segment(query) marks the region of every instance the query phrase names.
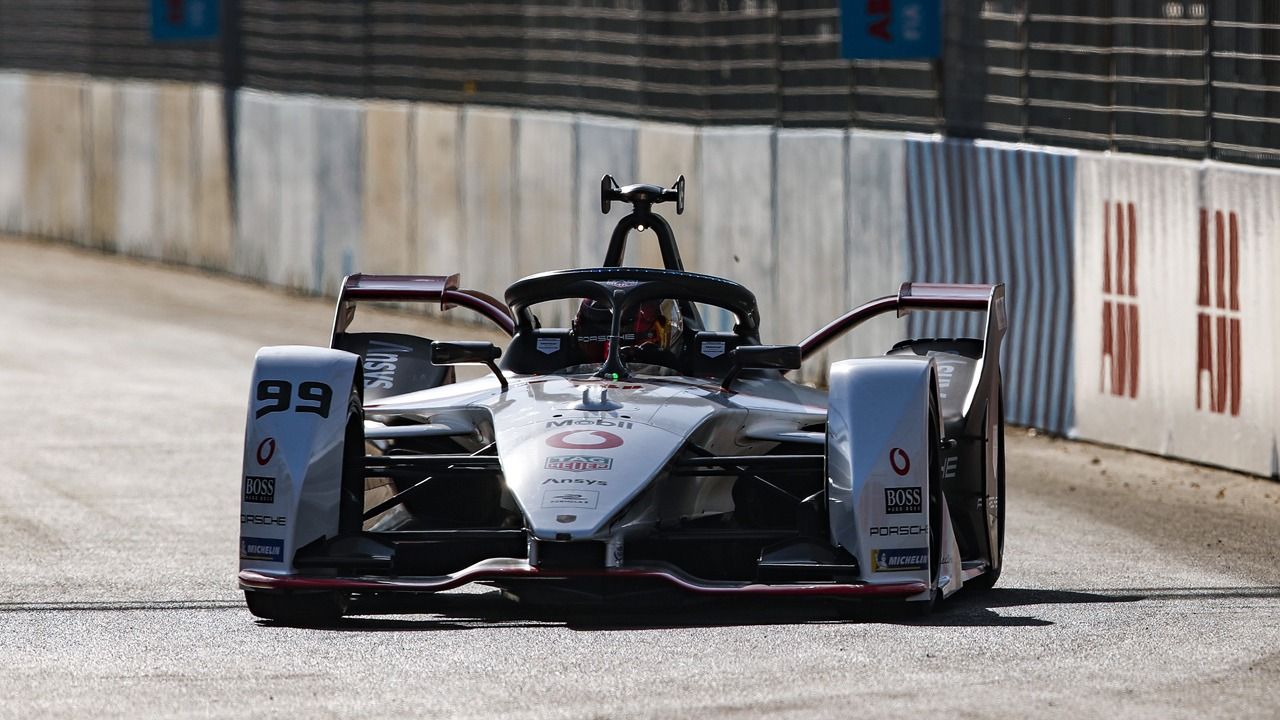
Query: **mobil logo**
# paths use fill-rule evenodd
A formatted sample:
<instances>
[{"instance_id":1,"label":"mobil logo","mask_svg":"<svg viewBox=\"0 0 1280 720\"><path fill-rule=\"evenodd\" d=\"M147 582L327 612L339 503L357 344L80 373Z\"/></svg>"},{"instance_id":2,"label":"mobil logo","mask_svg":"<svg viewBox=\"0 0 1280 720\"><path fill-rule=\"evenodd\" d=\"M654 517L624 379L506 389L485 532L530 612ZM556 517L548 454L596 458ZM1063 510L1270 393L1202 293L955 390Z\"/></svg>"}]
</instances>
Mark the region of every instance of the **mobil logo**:
<instances>
[{"instance_id":1,"label":"mobil logo","mask_svg":"<svg viewBox=\"0 0 1280 720\"><path fill-rule=\"evenodd\" d=\"M1138 394L1140 345L1139 334L1138 286L1136 280L1137 256L1137 227L1133 202L1105 202L1104 206L1103 231L1102 333L1099 392L1122 397L1136 398Z\"/></svg>"},{"instance_id":2,"label":"mobil logo","mask_svg":"<svg viewBox=\"0 0 1280 720\"><path fill-rule=\"evenodd\" d=\"M588 429L584 428L564 431L549 436L546 440L547 445L554 448L576 450L603 450L619 447L624 444L623 438L616 434L608 431Z\"/></svg>"},{"instance_id":3,"label":"mobil logo","mask_svg":"<svg viewBox=\"0 0 1280 720\"><path fill-rule=\"evenodd\" d=\"M1196 408L1239 417L1242 399L1241 307L1239 298L1240 280L1240 241L1239 220L1236 212L1213 211L1212 217L1207 209L1201 209L1199 243L1199 273L1196 326Z\"/></svg>"}]
</instances>

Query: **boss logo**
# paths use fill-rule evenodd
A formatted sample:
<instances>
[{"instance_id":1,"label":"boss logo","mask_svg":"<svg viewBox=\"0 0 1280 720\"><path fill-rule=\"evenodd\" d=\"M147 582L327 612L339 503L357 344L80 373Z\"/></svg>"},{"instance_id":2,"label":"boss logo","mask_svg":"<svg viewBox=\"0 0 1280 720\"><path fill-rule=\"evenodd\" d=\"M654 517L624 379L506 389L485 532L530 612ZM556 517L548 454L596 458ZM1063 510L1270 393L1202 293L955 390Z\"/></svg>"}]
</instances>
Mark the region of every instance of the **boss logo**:
<instances>
[{"instance_id":1,"label":"boss logo","mask_svg":"<svg viewBox=\"0 0 1280 720\"><path fill-rule=\"evenodd\" d=\"M920 513L922 509L922 500L921 487L886 487L885 491L885 514L907 514Z\"/></svg>"},{"instance_id":2,"label":"boss logo","mask_svg":"<svg viewBox=\"0 0 1280 720\"><path fill-rule=\"evenodd\" d=\"M253 503L270 504L274 502L275 484L275 478L262 476L245 476L243 495L244 502Z\"/></svg>"}]
</instances>

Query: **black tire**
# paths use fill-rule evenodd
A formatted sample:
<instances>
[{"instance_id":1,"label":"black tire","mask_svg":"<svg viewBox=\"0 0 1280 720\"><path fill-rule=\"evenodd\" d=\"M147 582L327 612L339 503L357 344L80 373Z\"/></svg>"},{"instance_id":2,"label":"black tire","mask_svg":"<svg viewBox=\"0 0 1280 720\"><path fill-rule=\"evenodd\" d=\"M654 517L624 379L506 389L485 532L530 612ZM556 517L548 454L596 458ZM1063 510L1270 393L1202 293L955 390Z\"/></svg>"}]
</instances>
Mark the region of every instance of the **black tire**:
<instances>
[{"instance_id":1,"label":"black tire","mask_svg":"<svg viewBox=\"0 0 1280 720\"><path fill-rule=\"evenodd\" d=\"M339 621L345 612L347 604L347 595L330 592L300 593L272 593L260 591L246 590L245 597L248 608L254 616L282 625L298 627L321 627L334 625Z\"/></svg>"},{"instance_id":2,"label":"black tire","mask_svg":"<svg viewBox=\"0 0 1280 720\"><path fill-rule=\"evenodd\" d=\"M997 431L994 439L998 444L996 464L997 480L997 545L992 554L989 569L981 575L965 583L965 587L980 591L991 590L1000 578L1002 571L1005 534L1006 498L1005 449L1005 427L1002 385L997 394Z\"/></svg>"},{"instance_id":3,"label":"black tire","mask_svg":"<svg viewBox=\"0 0 1280 720\"><path fill-rule=\"evenodd\" d=\"M908 614L915 616L927 616L941 603L941 591L938 585L941 564L943 516L941 442L939 430L940 418L937 402L936 393L932 394L929 407L929 433L928 442L929 450L927 492L929 503L929 599L921 601L906 602Z\"/></svg>"}]
</instances>

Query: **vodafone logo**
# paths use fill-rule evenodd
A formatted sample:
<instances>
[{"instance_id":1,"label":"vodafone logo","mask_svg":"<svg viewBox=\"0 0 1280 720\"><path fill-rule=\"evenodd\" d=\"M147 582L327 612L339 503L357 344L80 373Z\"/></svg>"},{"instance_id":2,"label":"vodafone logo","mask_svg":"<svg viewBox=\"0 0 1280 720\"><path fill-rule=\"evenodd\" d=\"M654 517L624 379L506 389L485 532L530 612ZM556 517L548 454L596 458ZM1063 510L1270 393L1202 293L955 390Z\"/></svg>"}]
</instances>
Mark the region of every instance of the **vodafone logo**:
<instances>
[{"instance_id":1,"label":"vodafone logo","mask_svg":"<svg viewBox=\"0 0 1280 720\"><path fill-rule=\"evenodd\" d=\"M273 437L268 437L261 442L258 447L256 453L256 458L259 465L266 465L272 458L276 450L276 442Z\"/></svg>"},{"instance_id":2,"label":"vodafone logo","mask_svg":"<svg viewBox=\"0 0 1280 720\"><path fill-rule=\"evenodd\" d=\"M621 437L611 432L599 430L569 430L550 436L546 441L549 446L562 449L585 450L601 450L615 448L621 446L624 442Z\"/></svg>"},{"instance_id":3,"label":"vodafone logo","mask_svg":"<svg viewBox=\"0 0 1280 720\"><path fill-rule=\"evenodd\" d=\"M889 456L890 464L893 470L897 475L902 476L906 475L910 470L910 460L905 450L896 447L891 449Z\"/></svg>"}]
</instances>

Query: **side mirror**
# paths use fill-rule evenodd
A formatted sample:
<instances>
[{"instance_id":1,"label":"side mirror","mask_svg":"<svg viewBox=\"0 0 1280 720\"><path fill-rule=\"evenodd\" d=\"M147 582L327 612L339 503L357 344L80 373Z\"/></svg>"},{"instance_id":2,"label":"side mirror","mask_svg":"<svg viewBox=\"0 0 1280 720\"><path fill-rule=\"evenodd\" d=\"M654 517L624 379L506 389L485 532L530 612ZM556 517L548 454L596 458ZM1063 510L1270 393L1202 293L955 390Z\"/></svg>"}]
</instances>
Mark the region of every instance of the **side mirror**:
<instances>
[{"instance_id":1,"label":"side mirror","mask_svg":"<svg viewBox=\"0 0 1280 720\"><path fill-rule=\"evenodd\" d=\"M508 389L507 380L495 362L501 355L501 350L492 343L485 341L434 341L431 346L431 361L433 365L482 364L488 366L498 379L503 391Z\"/></svg>"},{"instance_id":2,"label":"side mirror","mask_svg":"<svg viewBox=\"0 0 1280 720\"><path fill-rule=\"evenodd\" d=\"M731 352L732 367L722 382L721 390L727 390L743 369L767 369L790 370L799 368L802 363L801 347L793 345L751 345L738 347Z\"/></svg>"}]
</instances>

